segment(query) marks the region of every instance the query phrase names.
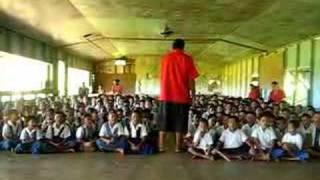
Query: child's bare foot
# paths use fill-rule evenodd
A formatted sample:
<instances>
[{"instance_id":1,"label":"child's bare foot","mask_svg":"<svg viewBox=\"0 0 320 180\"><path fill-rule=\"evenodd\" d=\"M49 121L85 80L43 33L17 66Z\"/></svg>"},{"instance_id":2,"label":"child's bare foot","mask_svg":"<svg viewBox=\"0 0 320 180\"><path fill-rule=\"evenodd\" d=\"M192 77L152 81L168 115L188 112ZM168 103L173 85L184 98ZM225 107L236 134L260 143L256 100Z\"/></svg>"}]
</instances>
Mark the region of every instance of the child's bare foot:
<instances>
[{"instance_id":1,"label":"child's bare foot","mask_svg":"<svg viewBox=\"0 0 320 180\"><path fill-rule=\"evenodd\" d=\"M122 155L124 155L124 149L120 148L115 150L120 153Z\"/></svg>"}]
</instances>

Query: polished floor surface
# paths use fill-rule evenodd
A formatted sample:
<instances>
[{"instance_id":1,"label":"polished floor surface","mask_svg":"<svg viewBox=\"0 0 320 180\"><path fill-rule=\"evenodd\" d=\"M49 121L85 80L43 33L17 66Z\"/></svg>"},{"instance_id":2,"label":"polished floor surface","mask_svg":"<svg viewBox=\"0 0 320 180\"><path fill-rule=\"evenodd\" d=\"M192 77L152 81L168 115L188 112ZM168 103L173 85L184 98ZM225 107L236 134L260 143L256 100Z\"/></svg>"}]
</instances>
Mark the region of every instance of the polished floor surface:
<instances>
[{"instance_id":1,"label":"polished floor surface","mask_svg":"<svg viewBox=\"0 0 320 180\"><path fill-rule=\"evenodd\" d=\"M142 180L204 180L208 179L223 180L233 179L250 180L268 180L272 179L291 180L311 179L320 180L320 162L306 162L302 163L294 162L266 163L260 162L235 162L229 163L222 161L213 162L202 160L192 160L189 155L169 153L151 156L128 156L122 157L115 154L93 153L71 154L60 154L35 156L29 155L18 155L10 153L0 153L0 180L82 180L115 180L119 179Z\"/></svg>"}]
</instances>

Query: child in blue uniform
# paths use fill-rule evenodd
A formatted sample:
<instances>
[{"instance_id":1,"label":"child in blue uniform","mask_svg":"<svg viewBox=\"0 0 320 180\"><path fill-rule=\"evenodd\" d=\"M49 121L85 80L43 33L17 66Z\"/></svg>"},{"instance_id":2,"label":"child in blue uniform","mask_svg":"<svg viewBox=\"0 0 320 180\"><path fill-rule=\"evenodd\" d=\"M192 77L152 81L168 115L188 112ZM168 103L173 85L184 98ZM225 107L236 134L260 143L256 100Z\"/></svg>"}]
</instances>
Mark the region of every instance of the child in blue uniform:
<instances>
[{"instance_id":1,"label":"child in blue uniform","mask_svg":"<svg viewBox=\"0 0 320 180\"><path fill-rule=\"evenodd\" d=\"M134 112L133 110L131 117L130 122L125 125L125 134L126 134L128 138L128 142L130 146L130 150L132 153L143 154L153 154L154 150L154 147L150 144L152 143L147 143L147 138L148 134L146 126L142 122L142 115L140 111L136 110Z\"/></svg>"},{"instance_id":2,"label":"child in blue uniform","mask_svg":"<svg viewBox=\"0 0 320 180\"><path fill-rule=\"evenodd\" d=\"M92 121L92 115L88 113L83 116L83 125L82 125L77 129L76 134L77 143L79 143L81 152L82 151L89 152L91 152L95 151L95 147L96 135L95 127Z\"/></svg>"},{"instance_id":3,"label":"child in blue uniform","mask_svg":"<svg viewBox=\"0 0 320 180\"><path fill-rule=\"evenodd\" d=\"M298 160L303 161L308 159L309 157L308 153L303 149L303 138L301 134L297 132L301 124L298 121L294 120L290 121L289 122L288 127L288 131L283 137L281 143L281 147L276 149L272 152L272 157L276 160L282 159L293 160Z\"/></svg>"},{"instance_id":4,"label":"child in blue uniform","mask_svg":"<svg viewBox=\"0 0 320 180\"><path fill-rule=\"evenodd\" d=\"M37 146L36 142L41 139L41 133L37 126L37 123L34 117L29 117L28 126L22 130L20 137L20 141L22 141L16 146L15 151L17 154L26 153L38 154L40 153L40 149L39 146Z\"/></svg>"},{"instance_id":5,"label":"child in blue uniform","mask_svg":"<svg viewBox=\"0 0 320 180\"><path fill-rule=\"evenodd\" d=\"M10 110L8 113L8 120L4 125L2 131L2 137L3 139L0 143L0 150L5 151L7 151L14 150L19 142L19 137L21 130L20 130L21 128L18 122L19 120L18 110Z\"/></svg>"},{"instance_id":6,"label":"child in blue uniform","mask_svg":"<svg viewBox=\"0 0 320 180\"><path fill-rule=\"evenodd\" d=\"M49 126L47 132L46 132L44 141L42 141L46 144L43 146L43 152L46 153L54 153L69 152L73 152L77 149L75 141L73 140L72 139L70 127L65 123L65 116L63 112L57 112L55 115L55 122L54 124Z\"/></svg>"},{"instance_id":7,"label":"child in blue uniform","mask_svg":"<svg viewBox=\"0 0 320 180\"><path fill-rule=\"evenodd\" d=\"M118 152L122 154L126 153L125 152L128 148L128 146L124 132L123 126L118 122L117 121L117 116L116 112L111 110L108 115L108 121L103 124L100 130L99 135L100 138L96 141L97 148L101 151L106 152Z\"/></svg>"}]
</instances>

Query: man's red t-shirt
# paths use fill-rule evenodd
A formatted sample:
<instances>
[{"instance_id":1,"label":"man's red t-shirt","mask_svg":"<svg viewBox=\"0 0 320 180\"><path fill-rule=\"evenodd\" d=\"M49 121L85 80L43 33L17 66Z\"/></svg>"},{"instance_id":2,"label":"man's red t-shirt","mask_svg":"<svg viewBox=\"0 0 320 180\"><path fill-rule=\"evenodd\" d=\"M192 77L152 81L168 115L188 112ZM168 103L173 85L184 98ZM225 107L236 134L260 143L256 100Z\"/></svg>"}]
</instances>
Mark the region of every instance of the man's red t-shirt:
<instances>
[{"instance_id":1,"label":"man's red t-shirt","mask_svg":"<svg viewBox=\"0 0 320 180\"><path fill-rule=\"evenodd\" d=\"M120 85L112 85L112 90L113 94L122 94L123 90L123 87Z\"/></svg>"},{"instance_id":2,"label":"man's red t-shirt","mask_svg":"<svg viewBox=\"0 0 320 180\"><path fill-rule=\"evenodd\" d=\"M286 96L283 90L281 89L276 89L271 91L269 96L269 100L275 103L280 103Z\"/></svg>"},{"instance_id":3,"label":"man's red t-shirt","mask_svg":"<svg viewBox=\"0 0 320 180\"><path fill-rule=\"evenodd\" d=\"M252 89L249 94L249 98L253 100L258 100L260 97L260 88L258 87L253 89Z\"/></svg>"},{"instance_id":4,"label":"man's red t-shirt","mask_svg":"<svg viewBox=\"0 0 320 180\"><path fill-rule=\"evenodd\" d=\"M194 65L192 57L184 53L182 50L174 49L173 51L165 55L162 60L161 65L161 71L160 94L160 101L164 101L168 102L185 104L190 103L190 92L189 81L194 80L199 76L198 72Z\"/></svg>"}]
</instances>

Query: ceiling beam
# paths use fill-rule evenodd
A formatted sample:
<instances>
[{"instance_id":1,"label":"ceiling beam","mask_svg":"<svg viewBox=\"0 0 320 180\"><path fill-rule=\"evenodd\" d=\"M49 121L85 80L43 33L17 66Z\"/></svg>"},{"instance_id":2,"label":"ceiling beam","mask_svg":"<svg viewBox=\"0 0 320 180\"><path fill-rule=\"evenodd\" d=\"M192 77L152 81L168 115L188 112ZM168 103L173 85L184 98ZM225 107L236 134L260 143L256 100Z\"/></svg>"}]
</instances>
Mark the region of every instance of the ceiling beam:
<instances>
[{"instance_id":1,"label":"ceiling beam","mask_svg":"<svg viewBox=\"0 0 320 180\"><path fill-rule=\"evenodd\" d=\"M254 50L262 52L268 52L268 50L241 43L220 38L184 38L184 40L190 43L209 43L211 44L216 42L219 41L245 48ZM172 42L175 38L148 38L130 37L97 37L99 38L95 38L89 39L93 42L98 41L105 40L132 41L168 41ZM76 46L74 45L89 43L86 41L83 41L79 42L58 46L62 48L65 47Z\"/></svg>"}]
</instances>

